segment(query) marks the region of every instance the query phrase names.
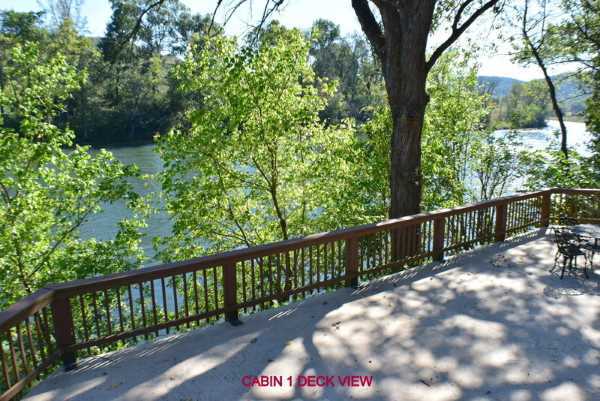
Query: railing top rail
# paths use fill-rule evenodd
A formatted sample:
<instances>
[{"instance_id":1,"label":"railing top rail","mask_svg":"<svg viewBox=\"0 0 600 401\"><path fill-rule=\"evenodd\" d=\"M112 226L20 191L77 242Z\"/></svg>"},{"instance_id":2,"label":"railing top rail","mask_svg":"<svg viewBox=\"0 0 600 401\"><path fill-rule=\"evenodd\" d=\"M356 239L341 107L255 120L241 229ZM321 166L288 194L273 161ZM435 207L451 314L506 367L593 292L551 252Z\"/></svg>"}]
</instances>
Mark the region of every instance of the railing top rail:
<instances>
[{"instance_id":1,"label":"railing top rail","mask_svg":"<svg viewBox=\"0 0 600 401\"><path fill-rule=\"evenodd\" d=\"M21 299L4 311L0 311L0 332L12 327L51 303L54 295L54 290L43 288L34 293Z\"/></svg>"},{"instance_id":2,"label":"railing top rail","mask_svg":"<svg viewBox=\"0 0 600 401\"><path fill-rule=\"evenodd\" d=\"M79 280L48 286L57 292L57 296L69 296L94 290L100 290L115 286L140 282L201 269L278 253L321 243L360 237L386 230L404 227L439 218L445 217L494 206L499 204L528 199L552 192L551 188L545 190L513 195L486 201L445 209L387 220L382 222L369 224L328 232L313 234L305 237L234 250L218 254L201 257L179 262L164 264L93 278Z\"/></svg>"},{"instance_id":3,"label":"railing top rail","mask_svg":"<svg viewBox=\"0 0 600 401\"><path fill-rule=\"evenodd\" d=\"M600 189L575 188L553 188L551 191L554 193L575 194L600 194Z\"/></svg>"}]
</instances>

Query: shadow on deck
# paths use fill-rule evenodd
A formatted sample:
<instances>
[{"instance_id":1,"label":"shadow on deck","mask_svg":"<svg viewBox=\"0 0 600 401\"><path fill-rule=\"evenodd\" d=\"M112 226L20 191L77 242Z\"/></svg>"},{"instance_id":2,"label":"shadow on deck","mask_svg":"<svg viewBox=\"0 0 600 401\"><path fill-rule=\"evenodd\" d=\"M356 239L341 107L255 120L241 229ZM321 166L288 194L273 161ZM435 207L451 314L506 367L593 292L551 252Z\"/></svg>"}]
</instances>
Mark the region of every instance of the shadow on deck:
<instances>
[{"instance_id":1,"label":"shadow on deck","mask_svg":"<svg viewBox=\"0 0 600 401\"><path fill-rule=\"evenodd\" d=\"M558 273L548 273L553 263L554 248L549 238L538 232L500 244L485 247L441 264L433 264L383 278L357 290L343 289L280 308L246 317L240 327L220 324L180 335L169 336L150 343L82 361L78 370L49 377L28 394L26 401L94 401L289 400L450 400L571 401L600 399L600 278L597 272L588 279L570 276L560 281ZM300 375L373 375L373 385L366 387L311 387L290 387L285 378ZM240 381L247 375L275 375L284 377L282 386L245 388Z\"/></svg>"}]
</instances>

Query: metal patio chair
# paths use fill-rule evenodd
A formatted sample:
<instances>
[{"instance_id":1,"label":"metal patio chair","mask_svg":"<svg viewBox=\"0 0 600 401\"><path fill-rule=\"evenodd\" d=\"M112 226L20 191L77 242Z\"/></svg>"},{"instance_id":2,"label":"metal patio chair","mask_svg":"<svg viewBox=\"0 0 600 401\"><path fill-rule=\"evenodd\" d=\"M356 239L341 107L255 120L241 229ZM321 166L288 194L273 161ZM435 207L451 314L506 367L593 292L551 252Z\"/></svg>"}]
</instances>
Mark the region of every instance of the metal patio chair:
<instances>
[{"instance_id":1,"label":"metal patio chair","mask_svg":"<svg viewBox=\"0 0 600 401\"><path fill-rule=\"evenodd\" d=\"M585 277L588 278L587 268L588 260L587 253L583 247L580 237L568 230L558 228L554 228L554 237L557 247L557 251L555 256L554 265L550 272L552 272L556 269L558 262L562 256L562 268L560 277L562 280L568 262L571 273L577 265L577 259L579 256L583 256L584 260L583 268Z\"/></svg>"}]
</instances>

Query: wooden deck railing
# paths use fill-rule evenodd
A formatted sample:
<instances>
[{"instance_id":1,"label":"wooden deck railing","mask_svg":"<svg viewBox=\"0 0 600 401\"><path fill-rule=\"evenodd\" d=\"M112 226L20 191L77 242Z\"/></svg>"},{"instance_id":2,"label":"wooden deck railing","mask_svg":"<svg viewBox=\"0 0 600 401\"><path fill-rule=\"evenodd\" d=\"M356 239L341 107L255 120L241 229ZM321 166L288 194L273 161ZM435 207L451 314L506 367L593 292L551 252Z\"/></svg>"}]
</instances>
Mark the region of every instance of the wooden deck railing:
<instances>
[{"instance_id":1,"label":"wooden deck railing","mask_svg":"<svg viewBox=\"0 0 600 401\"><path fill-rule=\"evenodd\" d=\"M61 361L67 369L75 367L76 355L84 356L132 344L141 339L148 339L177 330L185 330L224 318L234 324L239 323L238 314L268 308L318 292L344 286L356 286L359 280L366 280L430 261L461 253L475 247L496 242L537 227L546 226L563 214L585 222L600 223L600 189L548 189L449 209L415 215L362 226L208 256L182 262L151 267L105 276L47 286L0 313L0 401L10 400Z\"/></svg>"}]
</instances>

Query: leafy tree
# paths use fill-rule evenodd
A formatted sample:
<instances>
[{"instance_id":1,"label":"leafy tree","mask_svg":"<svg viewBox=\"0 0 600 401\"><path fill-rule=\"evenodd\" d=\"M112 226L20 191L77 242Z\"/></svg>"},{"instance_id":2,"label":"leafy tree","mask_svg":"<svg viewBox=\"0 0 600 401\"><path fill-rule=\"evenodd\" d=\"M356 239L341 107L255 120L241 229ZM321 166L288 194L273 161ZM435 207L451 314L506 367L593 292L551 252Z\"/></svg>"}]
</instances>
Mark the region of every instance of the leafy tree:
<instances>
[{"instance_id":1,"label":"leafy tree","mask_svg":"<svg viewBox=\"0 0 600 401\"><path fill-rule=\"evenodd\" d=\"M48 46L44 49L49 55L60 53L65 57L67 63L76 68L77 72L89 76L91 72L95 78L98 73L97 69L101 61L101 55L91 39L83 36L78 33L73 20L66 18L60 24L57 29L49 33ZM74 130L76 138L79 142L93 141L94 133L98 125L97 112L97 105L95 95L99 91L96 83L87 79L79 86L65 102L65 111L59 114L54 123L60 127L68 127Z\"/></svg>"},{"instance_id":2,"label":"leafy tree","mask_svg":"<svg viewBox=\"0 0 600 401\"><path fill-rule=\"evenodd\" d=\"M85 0L46 0L37 2L43 6L46 11L46 15L49 20L49 24L52 29L59 29L68 20L76 30L80 32L84 31L87 23L86 18L81 13L81 9Z\"/></svg>"},{"instance_id":3,"label":"leafy tree","mask_svg":"<svg viewBox=\"0 0 600 401\"><path fill-rule=\"evenodd\" d=\"M597 173L587 159L573 149L570 150L569 159L565 159L564 154L555 147L551 147L547 150L530 152L523 155L523 163L526 179L525 186L532 190L542 187L587 188L597 188L599 184Z\"/></svg>"},{"instance_id":4,"label":"leafy tree","mask_svg":"<svg viewBox=\"0 0 600 401\"><path fill-rule=\"evenodd\" d=\"M590 149L592 153L590 160L594 173L595 171L596 182L600 183L600 69L594 73L594 82L593 95L588 99L587 106L587 123L588 129L592 132L593 138L590 144Z\"/></svg>"},{"instance_id":5,"label":"leafy tree","mask_svg":"<svg viewBox=\"0 0 600 401\"><path fill-rule=\"evenodd\" d=\"M513 129L524 128L540 128L546 126L546 118L548 113L549 101L545 83L539 80L535 80L529 82L514 84L507 96L502 99L496 110L491 123L494 128L509 128Z\"/></svg>"},{"instance_id":6,"label":"leafy tree","mask_svg":"<svg viewBox=\"0 0 600 401\"><path fill-rule=\"evenodd\" d=\"M318 77L338 83L336 91L321 114L325 121L340 122L346 118L352 118L359 122L366 122L371 116L370 109L377 104L385 103L383 81L379 66L366 41L360 36L345 38L340 35L339 26L330 21L324 20L316 20L312 27L310 35L311 45L310 52L313 68Z\"/></svg>"},{"instance_id":7,"label":"leafy tree","mask_svg":"<svg viewBox=\"0 0 600 401\"><path fill-rule=\"evenodd\" d=\"M194 33L206 33L210 24L211 19L207 16L195 15L191 14L188 8L178 0L167 0L155 3L156 7L149 7L147 0L111 0L113 15L107 26L107 32L100 45L107 60L113 63L120 58L127 57L122 52L141 52L144 56L149 57L154 54L181 54L186 48ZM221 31L221 27L214 26L213 34Z\"/></svg>"},{"instance_id":8,"label":"leafy tree","mask_svg":"<svg viewBox=\"0 0 600 401\"><path fill-rule=\"evenodd\" d=\"M25 41L36 42L40 41L44 38L46 31L41 27L42 23L43 12L18 12L10 10L0 11L0 33L4 44L8 41L14 41L18 40L22 43L27 42Z\"/></svg>"},{"instance_id":9,"label":"leafy tree","mask_svg":"<svg viewBox=\"0 0 600 401\"><path fill-rule=\"evenodd\" d=\"M426 210L463 204L469 199L470 171L472 161L480 157L476 145L482 141L486 134L484 123L487 113L487 97L479 93L477 70L469 53L450 52L443 55L429 74L427 90L431 97L425 116L423 135L423 179L424 187L423 206Z\"/></svg>"},{"instance_id":10,"label":"leafy tree","mask_svg":"<svg viewBox=\"0 0 600 401\"><path fill-rule=\"evenodd\" d=\"M104 203L124 200L134 205L138 197L132 192L127 180L136 172L116 161L110 153L104 151L93 157L88 153L88 149L77 146L71 150L64 149L73 145L73 132L60 129L51 122L62 111L71 93L81 85L84 76L78 75L75 68L67 63L64 56L57 54L45 60L35 44L15 45L10 54L10 61L6 67L7 84L0 92L0 103L14 123L6 126L4 119L0 120L0 241L0 286L4 295L0 300L0 307L5 307L16 299L33 291L48 283L92 276L135 267L140 259L138 227L144 223L140 219L121 221L119 231L113 241L99 242L93 239L84 241L79 238L78 229L89 216L101 210Z\"/></svg>"},{"instance_id":11,"label":"leafy tree","mask_svg":"<svg viewBox=\"0 0 600 401\"><path fill-rule=\"evenodd\" d=\"M474 172L477 183L477 188L478 192L475 196L477 200L489 200L505 195L511 184L517 180L523 178L525 165L524 159L527 153L518 149L523 145L514 131L497 135L492 132L485 135L482 141L478 142L475 146L475 156L471 161L470 165Z\"/></svg>"},{"instance_id":12,"label":"leafy tree","mask_svg":"<svg viewBox=\"0 0 600 401\"><path fill-rule=\"evenodd\" d=\"M151 141L154 134L167 131L174 125L182 110L190 101L174 90L170 77L171 68L179 62L178 55L184 53L193 37L199 39L207 33L210 20L207 16L194 15L178 0L169 0L155 8L148 8L148 2L141 0L112 0L113 13L105 35L98 44L102 58L90 67L89 112L80 118L76 130L83 141L94 143L124 143L142 141ZM216 34L223 30L214 24L211 33ZM93 120L91 127L84 124Z\"/></svg>"},{"instance_id":13,"label":"leafy tree","mask_svg":"<svg viewBox=\"0 0 600 401\"><path fill-rule=\"evenodd\" d=\"M324 126L318 116L334 88L322 82L316 85L315 76L308 62L309 45L298 30L283 30L262 43L255 49L247 47L238 49L233 40L218 37L210 39L205 46L194 48L175 72L181 91L197 93L201 99L201 107L188 110L184 127L159 138L158 148L166 168L161 177L167 208L174 221L173 235L158 243L162 258L167 260L188 258L209 252L225 250L295 237L333 227L338 221L337 216L344 213L335 202L345 190L345 184L353 175L347 152L352 149L353 131L345 126Z\"/></svg>"},{"instance_id":14,"label":"leafy tree","mask_svg":"<svg viewBox=\"0 0 600 401\"><path fill-rule=\"evenodd\" d=\"M18 44L23 44L28 41L33 42L41 42L45 40L47 33L42 27L42 22L43 12L18 12L9 10L7 11L0 11L0 91L4 88L7 81L5 72L5 68L10 59L10 54L13 47ZM4 110L0 107L0 114L4 114Z\"/></svg>"}]
</instances>

